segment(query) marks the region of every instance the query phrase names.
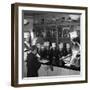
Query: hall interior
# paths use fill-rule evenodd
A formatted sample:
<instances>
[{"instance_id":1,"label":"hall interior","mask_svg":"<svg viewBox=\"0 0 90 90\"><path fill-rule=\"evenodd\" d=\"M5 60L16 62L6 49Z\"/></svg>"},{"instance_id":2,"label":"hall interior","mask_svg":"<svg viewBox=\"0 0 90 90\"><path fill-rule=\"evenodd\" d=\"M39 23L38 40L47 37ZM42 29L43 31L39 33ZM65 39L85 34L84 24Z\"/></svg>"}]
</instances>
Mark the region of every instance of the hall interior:
<instances>
[{"instance_id":1,"label":"hall interior","mask_svg":"<svg viewBox=\"0 0 90 90\"><path fill-rule=\"evenodd\" d=\"M23 14L23 25L24 37L24 41L28 36L29 33L31 36L31 42L30 44L32 45L36 43L38 43L42 44L47 41L50 41L51 43L55 42L57 45L57 47L60 42L67 43L69 43L72 48L71 38L69 33L74 31L79 33L79 38L80 36L80 14L66 13L50 12L34 11L36 12L32 11L24 11ZM60 67L54 66L54 71L52 71L49 69L47 68L50 67L46 64L43 64L43 62L39 71L39 76L45 76L62 75L79 75L80 73L80 68L78 69L74 67ZM25 61L24 63L24 76L26 76L27 69L26 67L26 63ZM28 53L24 52L24 62L26 59L27 55L26 54ZM71 35L73 36L71 37L77 37L77 34L75 33ZM37 41L35 41L33 40L37 37L38 38Z\"/></svg>"}]
</instances>

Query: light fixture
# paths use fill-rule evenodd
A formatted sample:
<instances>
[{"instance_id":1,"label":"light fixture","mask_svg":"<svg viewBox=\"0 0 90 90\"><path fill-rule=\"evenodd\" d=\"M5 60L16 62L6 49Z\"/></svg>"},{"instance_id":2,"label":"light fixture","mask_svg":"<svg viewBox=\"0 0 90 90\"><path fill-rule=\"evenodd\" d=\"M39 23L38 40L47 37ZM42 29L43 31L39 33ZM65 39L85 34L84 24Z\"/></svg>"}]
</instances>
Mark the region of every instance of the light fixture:
<instances>
[{"instance_id":1,"label":"light fixture","mask_svg":"<svg viewBox=\"0 0 90 90\"><path fill-rule=\"evenodd\" d=\"M69 17L73 20L78 20L80 16L78 15L69 15Z\"/></svg>"},{"instance_id":2,"label":"light fixture","mask_svg":"<svg viewBox=\"0 0 90 90\"><path fill-rule=\"evenodd\" d=\"M24 19L24 25L30 24L28 23L30 22L26 19Z\"/></svg>"}]
</instances>

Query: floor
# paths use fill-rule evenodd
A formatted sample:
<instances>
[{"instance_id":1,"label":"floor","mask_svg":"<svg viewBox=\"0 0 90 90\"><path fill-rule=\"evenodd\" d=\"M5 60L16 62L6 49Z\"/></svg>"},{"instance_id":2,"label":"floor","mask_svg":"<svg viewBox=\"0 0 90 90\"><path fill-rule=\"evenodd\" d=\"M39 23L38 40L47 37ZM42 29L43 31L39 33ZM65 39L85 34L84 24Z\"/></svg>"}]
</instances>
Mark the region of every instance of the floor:
<instances>
[{"instance_id":1,"label":"floor","mask_svg":"<svg viewBox=\"0 0 90 90\"><path fill-rule=\"evenodd\" d=\"M57 67L53 66L53 71L52 68L48 65L44 65L42 64L38 72L39 76L59 76L72 75L79 75L80 73L80 71L73 70L65 68L59 67ZM26 77L27 73L26 75L27 72L26 63L24 63L24 77Z\"/></svg>"}]
</instances>

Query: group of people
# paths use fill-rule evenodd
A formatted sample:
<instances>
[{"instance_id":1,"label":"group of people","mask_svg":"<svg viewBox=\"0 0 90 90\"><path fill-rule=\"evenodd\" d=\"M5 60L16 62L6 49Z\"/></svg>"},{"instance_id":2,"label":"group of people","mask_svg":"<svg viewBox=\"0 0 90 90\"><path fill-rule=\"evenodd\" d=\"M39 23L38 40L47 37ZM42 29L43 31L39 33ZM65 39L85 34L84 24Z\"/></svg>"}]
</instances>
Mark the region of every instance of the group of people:
<instances>
[{"instance_id":1,"label":"group of people","mask_svg":"<svg viewBox=\"0 0 90 90\"><path fill-rule=\"evenodd\" d=\"M67 57L65 56L70 56L72 53L72 51L69 43L64 43L66 44L60 43L57 49L56 43L52 43L52 45L50 45L50 43L48 41L46 42L45 43L41 45L42 44L38 43L37 44L32 46L30 50L32 50L28 53L27 58L27 77L34 77L38 76L38 71L41 65L40 60L48 60L49 61L49 65L53 66L54 65L59 66L57 65L61 66L64 66L65 62L64 63L63 58Z\"/></svg>"},{"instance_id":2,"label":"group of people","mask_svg":"<svg viewBox=\"0 0 90 90\"><path fill-rule=\"evenodd\" d=\"M25 47L26 45L29 49L29 51L27 55L27 61L26 59L27 65L27 77L37 77L38 75L38 71L41 65L40 60L48 60L49 64L49 65L54 66L52 65L60 66L64 66L77 65L77 67L80 67L80 49L79 51L80 47L80 42L77 41L77 39L75 39L70 42L72 43L68 42L60 42L58 45L54 42L50 43L49 41L44 42L43 44L37 43L34 45L30 47L29 44L25 43ZM63 60L67 58L70 57L69 62L70 63L67 63Z\"/></svg>"},{"instance_id":3,"label":"group of people","mask_svg":"<svg viewBox=\"0 0 90 90\"><path fill-rule=\"evenodd\" d=\"M38 43L39 44L36 44L37 49L37 53L40 55L40 59L43 60L43 59L48 60L51 65L64 65L64 61L62 59L68 56L72 55L72 52L70 43L62 43L64 42L59 43L58 47L55 42L54 44L54 42L50 44L51 43L47 41L47 42L42 45Z\"/></svg>"}]
</instances>

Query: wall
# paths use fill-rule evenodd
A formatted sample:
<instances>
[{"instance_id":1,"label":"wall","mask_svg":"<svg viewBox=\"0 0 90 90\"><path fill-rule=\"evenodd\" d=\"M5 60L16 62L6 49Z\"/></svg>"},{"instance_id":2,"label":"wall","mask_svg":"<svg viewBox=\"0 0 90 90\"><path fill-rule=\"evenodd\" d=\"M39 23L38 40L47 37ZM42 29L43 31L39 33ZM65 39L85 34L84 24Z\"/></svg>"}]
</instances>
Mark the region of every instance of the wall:
<instances>
[{"instance_id":1,"label":"wall","mask_svg":"<svg viewBox=\"0 0 90 90\"><path fill-rule=\"evenodd\" d=\"M57 90L55 89L60 90L84 90L84 89L88 90L90 87L90 82L89 83L85 84L77 84L67 85L63 85L47 86L32 87L30 88L31 87L18 88L14 88L10 86L11 70L11 3L18 2L34 3L52 4L64 5L85 6L89 6L89 10L90 9L89 2L90 0L1 0L0 3L0 43L1 41L0 46L0 90L17 90L15 89L22 90L31 90L29 89L34 90ZM89 48L90 50L90 46L88 49L89 54L90 53ZM90 76L90 69L88 73L89 75ZM89 29L88 33L90 33L90 31ZM90 42L87 43L90 45ZM90 68L90 64L88 67ZM90 34L89 37L87 38L90 38ZM90 63L90 61L87 62ZM89 81L90 81L90 77L89 79ZM90 14L90 12L88 13ZM90 21L90 19L90 17L89 18ZM90 30L90 26L89 28ZM89 57L90 59L90 56Z\"/></svg>"},{"instance_id":2,"label":"wall","mask_svg":"<svg viewBox=\"0 0 90 90\"><path fill-rule=\"evenodd\" d=\"M28 25L24 25L24 31L29 32L33 30L33 17L25 17L26 21L27 19L29 23Z\"/></svg>"}]
</instances>

